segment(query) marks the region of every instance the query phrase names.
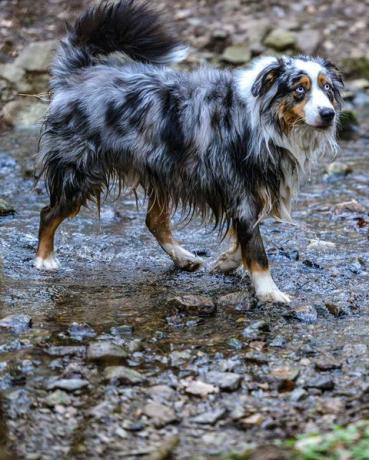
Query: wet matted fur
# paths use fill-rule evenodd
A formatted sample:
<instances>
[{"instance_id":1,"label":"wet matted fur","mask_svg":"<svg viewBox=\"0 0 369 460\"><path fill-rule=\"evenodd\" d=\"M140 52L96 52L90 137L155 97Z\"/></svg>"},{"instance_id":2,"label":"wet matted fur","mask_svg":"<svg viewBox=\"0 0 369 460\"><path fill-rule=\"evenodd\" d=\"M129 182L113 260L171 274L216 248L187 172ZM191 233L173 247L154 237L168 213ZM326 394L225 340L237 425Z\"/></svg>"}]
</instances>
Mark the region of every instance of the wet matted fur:
<instances>
[{"instance_id":1,"label":"wet matted fur","mask_svg":"<svg viewBox=\"0 0 369 460\"><path fill-rule=\"evenodd\" d=\"M250 271L258 297L267 301L288 301L288 296L279 291L272 279L259 230L259 221L268 216L289 221L291 201L297 190L299 182L317 156L328 148L335 148L335 127L340 104L341 77L333 64L321 58L299 57L261 58L246 68L234 71L205 68L190 72L177 71L164 66L184 59L186 49L177 39L163 17L142 1L124 0L91 8L79 18L60 45L52 71L51 88L53 95L40 142L39 164L50 194L50 204L42 210L38 251L35 263L38 268L52 269L58 267L53 252L54 233L64 218L75 216L89 200L99 200L100 194L117 182L122 187L134 185L143 187L148 197L147 225L177 266L194 271L202 261L181 247L171 236L170 216L174 209L180 208L190 216L197 213L225 232L229 230L234 241L230 250L219 258L213 269L220 272L233 271L242 264Z\"/></svg>"}]
</instances>

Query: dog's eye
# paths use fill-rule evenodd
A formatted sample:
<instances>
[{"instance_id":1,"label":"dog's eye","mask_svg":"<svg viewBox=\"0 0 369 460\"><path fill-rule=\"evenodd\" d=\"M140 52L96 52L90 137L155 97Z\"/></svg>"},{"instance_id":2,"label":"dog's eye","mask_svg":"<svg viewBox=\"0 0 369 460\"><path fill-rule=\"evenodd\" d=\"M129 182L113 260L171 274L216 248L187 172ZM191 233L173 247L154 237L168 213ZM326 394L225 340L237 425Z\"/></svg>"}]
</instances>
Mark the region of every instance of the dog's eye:
<instances>
[{"instance_id":1,"label":"dog's eye","mask_svg":"<svg viewBox=\"0 0 369 460\"><path fill-rule=\"evenodd\" d=\"M305 90L304 86L298 86L295 90L298 95L303 95L305 94Z\"/></svg>"},{"instance_id":2,"label":"dog's eye","mask_svg":"<svg viewBox=\"0 0 369 460\"><path fill-rule=\"evenodd\" d=\"M324 90L329 91L331 89L331 85L329 83L325 83L324 86Z\"/></svg>"}]
</instances>

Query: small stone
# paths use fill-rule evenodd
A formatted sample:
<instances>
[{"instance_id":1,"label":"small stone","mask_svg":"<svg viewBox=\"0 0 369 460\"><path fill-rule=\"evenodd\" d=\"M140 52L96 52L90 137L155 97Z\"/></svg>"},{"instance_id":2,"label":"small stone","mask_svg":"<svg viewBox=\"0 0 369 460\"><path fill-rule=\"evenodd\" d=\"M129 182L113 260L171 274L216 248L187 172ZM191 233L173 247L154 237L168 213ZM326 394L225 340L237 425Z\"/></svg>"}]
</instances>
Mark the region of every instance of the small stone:
<instances>
[{"instance_id":1,"label":"small stone","mask_svg":"<svg viewBox=\"0 0 369 460\"><path fill-rule=\"evenodd\" d=\"M134 330L133 326L129 325L119 325L121 326L116 326L111 328L111 334L117 336L130 336L132 335Z\"/></svg>"},{"instance_id":2,"label":"small stone","mask_svg":"<svg viewBox=\"0 0 369 460\"><path fill-rule=\"evenodd\" d=\"M254 414L242 419L241 420L242 425L251 426L259 426L263 423L264 419L264 417L262 414L258 413Z\"/></svg>"},{"instance_id":3,"label":"small stone","mask_svg":"<svg viewBox=\"0 0 369 460\"><path fill-rule=\"evenodd\" d=\"M295 402L301 401L302 400L306 398L308 394L303 388L297 387L299 388L296 388L291 392L289 397L290 401Z\"/></svg>"},{"instance_id":4,"label":"small stone","mask_svg":"<svg viewBox=\"0 0 369 460\"><path fill-rule=\"evenodd\" d=\"M352 167L342 162L337 161L330 163L326 168L327 173L331 176L334 175L339 175L343 176L347 175L353 171Z\"/></svg>"},{"instance_id":5,"label":"small stone","mask_svg":"<svg viewBox=\"0 0 369 460\"><path fill-rule=\"evenodd\" d=\"M319 375L306 382L305 387L308 388L314 388L319 389L324 391L329 390L333 390L333 389L335 385L333 379L328 375Z\"/></svg>"},{"instance_id":6,"label":"small stone","mask_svg":"<svg viewBox=\"0 0 369 460\"><path fill-rule=\"evenodd\" d=\"M241 65L246 63L250 61L251 57L251 53L249 48L243 45L233 45L225 48L221 58L224 62L229 63L235 65Z\"/></svg>"},{"instance_id":7,"label":"small stone","mask_svg":"<svg viewBox=\"0 0 369 460\"><path fill-rule=\"evenodd\" d=\"M266 364L269 362L269 358L267 354L259 352L247 352L244 357L245 359L246 360L252 362L256 364Z\"/></svg>"},{"instance_id":8,"label":"small stone","mask_svg":"<svg viewBox=\"0 0 369 460\"><path fill-rule=\"evenodd\" d=\"M283 366L285 367L280 367L272 369L271 372L272 377L276 378L276 379L280 380L295 381L299 374L299 370L296 368L291 368L287 366Z\"/></svg>"},{"instance_id":9,"label":"small stone","mask_svg":"<svg viewBox=\"0 0 369 460\"><path fill-rule=\"evenodd\" d=\"M136 371L127 367L123 366L110 366L105 369L104 374L105 380L115 383L130 384L137 384L141 383L146 379L143 375Z\"/></svg>"},{"instance_id":10,"label":"small stone","mask_svg":"<svg viewBox=\"0 0 369 460\"><path fill-rule=\"evenodd\" d=\"M269 324L264 321L260 320L262 321L257 321L252 323L244 329L242 335L246 338L253 340L255 340L263 336L266 331L267 333L270 329Z\"/></svg>"},{"instance_id":11,"label":"small stone","mask_svg":"<svg viewBox=\"0 0 369 460\"><path fill-rule=\"evenodd\" d=\"M121 361L128 357L127 352L120 346L107 342L96 342L88 345L87 351L87 359L91 361L108 362L112 362Z\"/></svg>"},{"instance_id":12,"label":"small stone","mask_svg":"<svg viewBox=\"0 0 369 460\"><path fill-rule=\"evenodd\" d=\"M191 351L189 350L185 350L181 351L175 351L171 352L169 356L170 358L170 362L171 366L176 367L182 367L184 363L190 359L191 357Z\"/></svg>"},{"instance_id":13,"label":"small stone","mask_svg":"<svg viewBox=\"0 0 369 460\"><path fill-rule=\"evenodd\" d=\"M34 42L25 47L19 55L14 62L14 66L22 68L28 71L43 72L48 72L50 66L52 62L56 49L58 45L58 40L50 40L44 41Z\"/></svg>"},{"instance_id":14,"label":"small stone","mask_svg":"<svg viewBox=\"0 0 369 460\"><path fill-rule=\"evenodd\" d=\"M126 420L124 420L122 424L123 429L127 430L128 431L137 432L143 430L144 426L143 423L134 421Z\"/></svg>"},{"instance_id":15,"label":"small stone","mask_svg":"<svg viewBox=\"0 0 369 460\"><path fill-rule=\"evenodd\" d=\"M211 384L208 384L203 382L199 380L196 381L184 382L185 388L185 392L192 395L204 397L211 393L217 393L219 390L219 388Z\"/></svg>"},{"instance_id":16,"label":"small stone","mask_svg":"<svg viewBox=\"0 0 369 460\"><path fill-rule=\"evenodd\" d=\"M0 216L4 216L13 215L15 214L15 210L13 206L12 206L4 200L2 199L0 199Z\"/></svg>"},{"instance_id":17,"label":"small stone","mask_svg":"<svg viewBox=\"0 0 369 460\"><path fill-rule=\"evenodd\" d=\"M5 64L0 64L0 78L6 80L11 86L15 87L18 91L26 93L32 90L32 86L27 80L26 74L25 70L18 66L13 63L7 63Z\"/></svg>"},{"instance_id":18,"label":"small stone","mask_svg":"<svg viewBox=\"0 0 369 460\"><path fill-rule=\"evenodd\" d=\"M361 90L369 89L369 79L361 78L357 79L352 80L345 84L346 87L348 87L348 89L354 92L363 91Z\"/></svg>"},{"instance_id":19,"label":"small stone","mask_svg":"<svg viewBox=\"0 0 369 460\"><path fill-rule=\"evenodd\" d=\"M307 247L308 250L314 250L326 252L331 252L336 248L336 244L332 242L315 239L311 240Z\"/></svg>"},{"instance_id":20,"label":"small stone","mask_svg":"<svg viewBox=\"0 0 369 460\"><path fill-rule=\"evenodd\" d=\"M235 338L230 338L228 341L228 345L232 348L236 350L241 350L243 347L243 343L239 340Z\"/></svg>"},{"instance_id":21,"label":"small stone","mask_svg":"<svg viewBox=\"0 0 369 460\"><path fill-rule=\"evenodd\" d=\"M248 294L243 291L238 291L240 292L235 292L224 295L218 298L217 301L218 306L225 307L232 307L236 309L249 309L251 305L250 306L250 302Z\"/></svg>"},{"instance_id":22,"label":"small stone","mask_svg":"<svg viewBox=\"0 0 369 460\"><path fill-rule=\"evenodd\" d=\"M223 372L211 371L204 376L207 383L210 383L217 386L222 390L226 390L231 391L237 390L239 387L243 377L241 375L231 372Z\"/></svg>"},{"instance_id":23,"label":"small stone","mask_svg":"<svg viewBox=\"0 0 369 460\"><path fill-rule=\"evenodd\" d=\"M313 323L317 321L317 313L316 309L312 306L308 305L303 306L295 307L292 312L294 318L295 318L302 322L307 323Z\"/></svg>"},{"instance_id":24,"label":"small stone","mask_svg":"<svg viewBox=\"0 0 369 460\"><path fill-rule=\"evenodd\" d=\"M277 348L285 348L287 344L287 341L283 336L277 335L269 344L270 347Z\"/></svg>"},{"instance_id":25,"label":"small stone","mask_svg":"<svg viewBox=\"0 0 369 460\"><path fill-rule=\"evenodd\" d=\"M303 30L296 33L296 45L298 50L307 55L314 55L321 41L320 33L318 30L314 30L310 29L311 30Z\"/></svg>"},{"instance_id":26,"label":"small stone","mask_svg":"<svg viewBox=\"0 0 369 460\"><path fill-rule=\"evenodd\" d=\"M326 398L319 401L318 406L318 410L323 414L339 414L344 413L345 409L345 402L339 398Z\"/></svg>"},{"instance_id":27,"label":"small stone","mask_svg":"<svg viewBox=\"0 0 369 460\"><path fill-rule=\"evenodd\" d=\"M215 314L217 308L211 298L203 296L189 295L183 295L181 296L177 296L169 300L168 304L173 307L178 311L184 313L192 315L205 316L209 316Z\"/></svg>"},{"instance_id":28,"label":"small stone","mask_svg":"<svg viewBox=\"0 0 369 460\"><path fill-rule=\"evenodd\" d=\"M342 367L342 363L339 362L332 357L323 357L316 361L315 364L315 368L320 371L327 371L335 369L339 369Z\"/></svg>"},{"instance_id":29,"label":"small stone","mask_svg":"<svg viewBox=\"0 0 369 460\"><path fill-rule=\"evenodd\" d=\"M278 51L283 51L287 49L291 49L296 48L297 43L296 42L296 35L290 31L279 28L273 30L268 34L264 40L263 44L268 47L274 49Z\"/></svg>"},{"instance_id":30,"label":"small stone","mask_svg":"<svg viewBox=\"0 0 369 460\"><path fill-rule=\"evenodd\" d=\"M153 422L156 427L161 427L166 425L177 421L176 415L173 409L162 404L155 402L150 402L144 406L143 411L144 414L153 419Z\"/></svg>"},{"instance_id":31,"label":"small stone","mask_svg":"<svg viewBox=\"0 0 369 460\"><path fill-rule=\"evenodd\" d=\"M63 356L80 355L84 355L86 352L86 347L84 346L52 346L47 349L46 348L46 353L50 355L51 356Z\"/></svg>"},{"instance_id":32,"label":"small stone","mask_svg":"<svg viewBox=\"0 0 369 460\"><path fill-rule=\"evenodd\" d=\"M72 400L72 398L64 391L58 389L52 393L48 395L46 399L46 403L48 406L53 407L57 405L70 405Z\"/></svg>"},{"instance_id":33,"label":"small stone","mask_svg":"<svg viewBox=\"0 0 369 460\"><path fill-rule=\"evenodd\" d=\"M342 350L342 355L349 358L351 357L355 357L365 355L368 353L368 348L366 344L360 343L349 343L345 345L344 346Z\"/></svg>"},{"instance_id":34,"label":"small stone","mask_svg":"<svg viewBox=\"0 0 369 460\"><path fill-rule=\"evenodd\" d=\"M80 324L75 322L74 322L69 326L68 331L68 335L75 340L77 340L81 341L87 338L95 337L96 333L92 327L85 323Z\"/></svg>"},{"instance_id":35,"label":"small stone","mask_svg":"<svg viewBox=\"0 0 369 460\"><path fill-rule=\"evenodd\" d=\"M30 101L28 97L27 99L20 99L9 102L3 107L3 115L5 122L11 125L16 129L22 130L23 129L39 129L47 111L47 104L40 102Z\"/></svg>"},{"instance_id":36,"label":"small stone","mask_svg":"<svg viewBox=\"0 0 369 460\"><path fill-rule=\"evenodd\" d=\"M365 207L358 202L357 200L353 199L353 200L342 202L337 204L332 207L332 211L336 214L351 213L364 213L367 211Z\"/></svg>"},{"instance_id":37,"label":"small stone","mask_svg":"<svg viewBox=\"0 0 369 460\"><path fill-rule=\"evenodd\" d=\"M0 320L0 329L6 329L11 332L18 334L26 331L32 327L32 319L29 315L23 314L16 314L12 315L9 315Z\"/></svg>"},{"instance_id":38,"label":"small stone","mask_svg":"<svg viewBox=\"0 0 369 460\"><path fill-rule=\"evenodd\" d=\"M217 408L219 409L210 410L203 413L194 417L192 420L196 423L201 424L206 424L213 425L218 421L223 418L227 411L223 408Z\"/></svg>"},{"instance_id":39,"label":"small stone","mask_svg":"<svg viewBox=\"0 0 369 460\"><path fill-rule=\"evenodd\" d=\"M74 391L79 390L87 386L88 386L89 382L86 380L78 378L73 378L69 379L65 379L53 380L48 383L47 388L49 390L55 389L59 389L69 391Z\"/></svg>"}]
</instances>

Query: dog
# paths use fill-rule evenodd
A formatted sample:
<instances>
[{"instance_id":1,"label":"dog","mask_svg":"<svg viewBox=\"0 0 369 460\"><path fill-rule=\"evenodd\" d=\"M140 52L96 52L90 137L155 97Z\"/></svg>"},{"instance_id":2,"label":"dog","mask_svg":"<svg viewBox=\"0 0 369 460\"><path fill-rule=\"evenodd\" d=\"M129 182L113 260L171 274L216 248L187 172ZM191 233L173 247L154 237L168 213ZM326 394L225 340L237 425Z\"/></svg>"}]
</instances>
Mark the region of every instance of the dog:
<instances>
[{"instance_id":1,"label":"dog","mask_svg":"<svg viewBox=\"0 0 369 460\"><path fill-rule=\"evenodd\" d=\"M35 264L38 269L55 269L59 266L54 254L54 234L63 219L76 216L82 206L91 200L100 205L100 194L118 183L120 188L142 186L148 201L146 223L148 228L177 267L190 271L198 270L202 260L184 249L172 236L170 218L173 211L181 207L190 217L196 212L206 221L210 219L223 235L229 234L232 241L230 249L219 257L214 267L214 272L223 273L234 271L242 265L249 271L257 297L264 302L289 302L289 296L279 290L272 278L259 227L260 221L269 216L279 220L290 221L291 202L302 179L315 159L327 150L336 148L335 133L341 102L342 78L337 68L328 60L318 57L262 57L243 69L226 70L205 68L187 72L167 67L184 60L187 51L164 18L146 2L123 0L117 3L91 7L79 18L61 42L52 69L51 88L52 98L40 139L39 172L45 179L50 199L50 204L41 210L38 248Z\"/></svg>"}]
</instances>

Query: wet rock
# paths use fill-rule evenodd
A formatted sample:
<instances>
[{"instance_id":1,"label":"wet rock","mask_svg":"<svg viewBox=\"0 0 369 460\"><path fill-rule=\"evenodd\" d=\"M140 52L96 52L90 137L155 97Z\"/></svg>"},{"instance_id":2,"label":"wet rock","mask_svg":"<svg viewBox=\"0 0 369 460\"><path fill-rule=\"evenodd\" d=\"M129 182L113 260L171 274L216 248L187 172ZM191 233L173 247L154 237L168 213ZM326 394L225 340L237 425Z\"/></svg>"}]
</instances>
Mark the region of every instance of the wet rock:
<instances>
[{"instance_id":1,"label":"wet rock","mask_svg":"<svg viewBox=\"0 0 369 460\"><path fill-rule=\"evenodd\" d=\"M81 355L79 356L85 355L86 351L86 347L84 346L52 346L47 349L46 348L46 353L50 355L51 356L64 356Z\"/></svg>"},{"instance_id":2,"label":"wet rock","mask_svg":"<svg viewBox=\"0 0 369 460\"><path fill-rule=\"evenodd\" d=\"M353 111L345 110L340 113L340 118L337 129L337 137L342 140L347 140L345 141L356 139L359 134L359 124L356 116Z\"/></svg>"},{"instance_id":3,"label":"wet rock","mask_svg":"<svg viewBox=\"0 0 369 460\"><path fill-rule=\"evenodd\" d=\"M128 343L127 348L130 353L134 353L136 352L143 351L145 347L144 348L144 344L142 340L137 338L132 340Z\"/></svg>"},{"instance_id":4,"label":"wet rock","mask_svg":"<svg viewBox=\"0 0 369 460\"><path fill-rule=\"evenodd\" d=\"M151 418L153 422L156 427L162 427L166 425L177 421L177 417L173 409L169 407L159 403L155 402L150 402L144 406L143 411L144 414Z\"/></svg>"},{"instance_id":5,"label":"wet rock","mask_svg":"<svg viewBox=\"0 0 369 460\"><path fill-rule=\"evenodd\" d=\"M123 360L128 357L127 352L120 346L107 342L96 342L88 345L87 351L87 358L89 361L106 362L119 362Z\"/></svg>"},{"instance_id":6,"label":"wet rock","mask_svg":"<svg viewBox=\"0 0 369 460\"><path fill-rule=\"evenodd\" d=\"M320 34L321 33L317 30L308 29L300 31L295 34L296 38L296 46L298 50L307 55L314 55L316 52L321 40Z\"/></svg>"},{"instance_id":7,"label":"wet rock","mask_svg":"<svg viewBox=\"0 0 369 460\"><path fill-rule=\"evenodd\" d=\"M0 216L14 215L15 214L15 210L14 207L9 204L9 203L2 199L0 199Z\"/></svg>"},{"instance_id":8,"label":"wet rock","mask_svg":"<svg viewBox=\"0 0 369 460\"><path fill-rule=\"evenodd\" d=\"M333 380L331 376L329 375L319 375L317 376L312 378L306 382L305 387L308 388L314 388L325 391L333 390L333 389L335 385Z\"/></svg>"},{"instance_id":9,"label":"wet rock","mask_svg":"<svg viewBox=\"0 0 369 460\"><path fill-rule=\"evenodd\" d=\"M45 401L48 406L53 407L57 405L70 405L72 401L72 399L69 394L68 394L64 391L58 389L52 393L48 395Z\"/></svg>"},{"instance_id":10,"label":"wet rock","mask_svg":"<svg viewBox=\"0 0 369 460\"><path fill-rule=\"evenodd\" d=\"M215 314L216 310L216 306L211 298L205 296L187 295L183 295L181 296L177 296L169 300L168 304L173 307L178 311L184 313L192 315L205 316L209 316Z\"/></svg>"},{"instance_id":11,"label":"wet rock","mask_svg":"<svg viewBox=\"0 0 369 460\"><path fill-rule=\"evenodd\" d=\"M122 426L125 430L129 431L136 432L143 430L144 426L142 422L132 421L128 420L124 420L122 424Z\"/></svg>"},{"instance_id":12,"label":"wet rock","mask_svg":"<svg viewBox=\"0 0 369 460\"><path fill-rule=\"evenodd\" d=\"M306 398L308 394L305 389L298 387L300 388L295 388L291 393L289 399L293 402L298 402Z\"/></svg>"},{"instance_id":13,"label":"wet rock","mask_svg":"<svg viewBox=\"0 0 369 460\"><path fill-rule=\"evenodd\" d=\"M342 367L342 363L338 361L334 358L333 357L325 356L326 357L322 357L315 362L315 366L316 370L323 371L329 371L334 369L338 369Z\"/></svg>"},{"instance_id":14,"label":"wet rock","mask_svg":"<svg viewBox=\"0 0 369 460\"><path fill-rule=\"evenodd\" d=\"M217 408L219 409L210 410L203 413L194 417L192 421L198 424L206 424L213 425L218 421L224 417L226 413L226 409L222 408Z\"/></svg>"},{"instance_id":15,"label":"wet rock","mask_svg":"<svg viewBox=\"0 0 369 460\"><path fill-rule=\"evenodd\" d=\"M238 389L241 383L243 377L238 374L230 372L222 372L212 371L207 373L204 377L206 382L214 385L218 387L222 390L233 391Z\"/></svg>"},{"instance_id":16,"label":"wet rock","mask_svg":"<svg viewBox=\"0 0 369 460\"><path fill-rule=\"evenodd\" d=\"M230 338L228 341L228 345L232 348L236 350L241 350L243 347L243 343L239 340L235 338Z\"/></svg>"},{"instance_id":17,"label":"wet rock","mask_svg":"<svg viewBox=\"0 0 369 460\"><path fill-rule=\"evenodd\" d=\"M269 346L275 348L285 348L287 344L287 340L282 336L278 335L269 343Z\"/></svg>"},{"instance_id":18,"label":"wet rock","mask_svg":"<svg viewBox=\"0 0 369 460\"><path fill-rule=\"evenodd\" d=\"M301 306L295 307L291 313L292 316L298 320L305 323L313 323L317 321L317 313L316 309L312 306L308 305L304 305L306 306Z\"/></svg>"},{"instance_id":19,"label":"wet rock","mask_svg":"<svg viewBox=\"0 0 369 460\"><path fill-rule=\"evenodd\" d=\"M197 381L182 382L185 387L185 391L186 393L191 395L205 397L212 393L217 393L219 390L219 388L211 384L208 384L203 382L199 380L195 380Z\"/></svg>"},{"instance_id":20,"label":"wet rock","mask_svg":"<svg viewBox=\"0 0 369 460\"><path fill-rule=\"evenodd\" d=\"M22 68L28 71L37 72L48 72L50 66L52 62L55 52L56 48L58 45L58 40L50 40L46 41L34 42L25 47L13 63L17 67Z\"/></svg>"},{"instance_id":21,"label":"wet rock","mask_svg":"<svg viewBox=\"0 0 369 460\"><path fill-rule=\"evenodd\" d=\"M132 335L134 330L133 326L126 324L128 325L124 325L116 326L111 328L111 334L117 336L130 336Z\"/></svg>"},{"instance_id":22,"label":"wet rock","mask_svg":"<svg viewBox=\"0 0 369 460\"><path fill-rule=\"evenodd\" d=\"M27 99L20 99L7 103L3 108L3 117L5 122L11 125L16 129L39 129L47 111L47 105L46 103L30 101L28 97Z\"/></svg>"},{"instance_id":23,"label":"wet rock","mask_svg":"<svg viewBox=\"0 0 369 460\"><path fill-rule=\"evenodd\" d=\"M187 361L191 358L191 351L189 350L185 350L181 351L175 351L171 352L169 356L170 360L170 364L174 367L180 367Z\"/></svg>"},{"instance_id":24,"label":"wet rock","mask_svg":"<svg viewBox=\"0 0 369 460\"><path fill-rule=\"evenodd\" d=\"M279 51L283 51L288 49L292 49L296 48L297 43L295 34L289 31L280 28L276 28L269 33L265 38L263 44L269 48Z\"/></svg>"},{"instance_id":25,"label":"wet rock","mask_svg":"<svg viewBox=\"0 0 369 460\"><path fill-rule=\"evenodd\" d=\"M86 380L78 378L72 378L70 379L65 379L51 380L47 385L47 389L49 390L58 389L72 392L87 387L90 383Z\"/></svg>"},{"instance_id":26,"label":"wet rock","mask_svg":"<svg viewBox=\"0 0 369 460\"><path fill-rule=\"evenodd\" d=\"M332 176L333 175L337 175L344 176L350 173L353 171L351 166L345 163L337 161L330 163L326 168L328 175Z\"/></svg>"},{"instance_id":27,"label":"wet rock","mask_svg":"<svg viewBox=\"0 0 369 460\"><path fill-rule=\"evenodd\" d=\"M244 356L245 360L256 364L267 364L269 361L269 357L267 354L259 352L254 352L250 351L252 352L247 352Z\"/></svg>"},{"instance_id":28,"label":"wet rock","mask_svg":"<svg viewBox=\"0 0 369 460\"><path fill-rule=\"evenodd\" d=\"M235 308L239 310L243 310L251 308L250 300L248 294L243 291L238 291L240 292L235 292L227 294L222 296L217 299L217 305L223 307L230 307Z\"/></svg>"},{"instance_id":29,"label":"wet rock","mask_svg":"<svg viewBox=\"0 0 369 460\"><path fill-rule=\"evenodd\" d=\"M22 389L18 389L6 394L6 399L8 408L7 410L7 414L12 420L20 416L27 414L31 410L32 402L33 402L31 397L29 391Z\"/></svg>"},{"instance_id":30,"label":"wet rock","mask_svg":"<svg viewBox=\"0 0 369 460\"><path fill-rule=\"evenodd\" d=\"M311 242L307 245L307 250L314 250L326 252L330 252L336 248L336 244L332 242L314 239L309 241Z\"/></svg>"},{"instance_id":31,"label":"wet rock","mask_svg":"<svg viewBox=\"0 0 369 460\"><path fill-rule=\"evenodd\" d=\"M264 336L264 334L270 330L269 324L262 320L261 321L257 321L252 323L244 329L242 335L246 338L254 340Z\"/></svg>"},{"instance_id":32,"label":"wet rock","mask_svg":"<svg viewBox=\"0 0 369 460\"><path fill-rule=\"evenodd\" d=\"M241 65L247 63L251 58L250 49L244 45L234 45L226 47L221 57L224 62L229 63L235 65Z\"/></svg>"},{"instance_id":33,"label":"wet rock","mask_svg":"<svg viewBox=\"0 0 369 460\"><path fill-rule=\"evenodd\" d=\"M104 372L104 379L113 383L130 384L137 384L141 383L146 379L143 375L136 371L127 367L123 366L108 366Z\"/></svg>"},{"instance_id":34,"label":"wet rock","mask_svg":"<svg viewBox=\"0 0 369 460\"><path fill-rule=\"evenodd\" d=\"M0 331L5 329L14 333L19 334L26 331L32 327L32 319L29 315L23 314L16 314L10 315L5 317L0 320Z\"/></svg>"},{"instance_id":35,"label":"wet rock","mask_svg":"<svg viewBox=\"0 0 369 460\"><path fill-rule=\"evenodd\" d=\"M75 322L69 326L68 331L68 335L75 340L81 341L87 338L91 338L96 336L96 333L92 327L85 323L80 324Z\"/></svg>"}]
</instances>

